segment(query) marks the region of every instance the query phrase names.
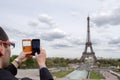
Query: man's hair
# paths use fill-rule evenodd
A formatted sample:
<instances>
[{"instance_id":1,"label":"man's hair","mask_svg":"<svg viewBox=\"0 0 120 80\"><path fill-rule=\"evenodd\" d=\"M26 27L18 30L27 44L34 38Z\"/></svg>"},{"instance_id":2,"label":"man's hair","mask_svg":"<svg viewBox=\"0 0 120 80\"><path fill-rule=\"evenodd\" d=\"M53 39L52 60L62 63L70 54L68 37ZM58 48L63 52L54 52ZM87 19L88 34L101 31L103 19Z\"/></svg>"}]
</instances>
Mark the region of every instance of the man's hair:
<instances>
[{"instance_id":1,"label":"man's hair","mask_svg":"<svg viewBox=\"0 0 120 80\"><path fill-rule=\"evenodd\" d=\"M9 40L9 39L6 33L2 28L1 26L0 28L0 40L6 41Z\"/></svg>"}]
</instances>

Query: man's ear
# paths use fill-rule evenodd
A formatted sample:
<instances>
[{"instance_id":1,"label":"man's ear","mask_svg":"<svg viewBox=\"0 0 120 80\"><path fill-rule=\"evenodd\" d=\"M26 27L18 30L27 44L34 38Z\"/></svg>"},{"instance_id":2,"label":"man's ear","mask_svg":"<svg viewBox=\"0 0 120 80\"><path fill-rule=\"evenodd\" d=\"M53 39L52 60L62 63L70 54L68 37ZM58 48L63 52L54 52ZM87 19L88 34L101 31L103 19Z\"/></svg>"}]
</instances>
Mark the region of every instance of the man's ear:
<instances>
[{"instance_id":1,"label":"man's ear","mask_svg":"<svg viewBox=\"0 0 120 80\"><path fill-rule=\"evenodd\" d=\"M4 46L0 45L0 57L3 56L4 52L3 51L3 47Z\"/></svg>"}]
</instances>

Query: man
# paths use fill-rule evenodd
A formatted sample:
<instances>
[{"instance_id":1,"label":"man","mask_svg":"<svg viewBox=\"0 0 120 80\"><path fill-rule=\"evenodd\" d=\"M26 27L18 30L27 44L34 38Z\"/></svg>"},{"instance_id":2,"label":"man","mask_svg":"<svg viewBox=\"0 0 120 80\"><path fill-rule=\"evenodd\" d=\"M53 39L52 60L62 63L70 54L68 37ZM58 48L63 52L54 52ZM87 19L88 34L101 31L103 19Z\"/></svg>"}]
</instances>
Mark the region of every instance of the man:
<instances>
[{"instance_id":1,"label":"man","mask_svg":"<svg viewBox=\"0 0 120 80\"><path fill-rule=\"evenodd\" d=\"M19 56L11 63L9 65L10 54L11 56L11 51L10 46L13 45L14 47L14 44L10 42L8 37L4 30L0 27L0 80L18 80L15 76L17 73L17 69L20 64L21 63L27 59L26 54L23 52L21 52ZM40 80L53 80L53 77L52 76L46 67L45 63L46 59L46 53L44 49L40 48L41 52L40 54L35 53L35 56L39 66L40 78ZM33 80L28 78L22 78L24 79L20 79L23 80Z\"/></svg>"}]
</instances>

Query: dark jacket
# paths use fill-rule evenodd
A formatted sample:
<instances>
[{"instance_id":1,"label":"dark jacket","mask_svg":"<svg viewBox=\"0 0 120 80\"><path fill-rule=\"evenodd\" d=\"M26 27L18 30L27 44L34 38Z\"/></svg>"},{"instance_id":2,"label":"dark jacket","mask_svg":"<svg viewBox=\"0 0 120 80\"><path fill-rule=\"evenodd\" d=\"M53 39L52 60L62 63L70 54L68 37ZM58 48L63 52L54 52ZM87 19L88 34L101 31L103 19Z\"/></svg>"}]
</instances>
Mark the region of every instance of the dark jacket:
<instances>
[{"instance_id":1,"label":"dark jacket","mask_svg":"<svg viewBox=\"0 0 120 80\"><path fill-rule=\"evenodd\" d=\"M0 80L19 80L14 76L17 74L17 70L13 64L10 64L7 68L3 69L0 69ZM53 80L53 78L48 69L47 68L43 68L39 70L40 74L40 80ZM20 80L31 80L33 79L27 78L23 78Z\"/></svg>"}]
</instances>

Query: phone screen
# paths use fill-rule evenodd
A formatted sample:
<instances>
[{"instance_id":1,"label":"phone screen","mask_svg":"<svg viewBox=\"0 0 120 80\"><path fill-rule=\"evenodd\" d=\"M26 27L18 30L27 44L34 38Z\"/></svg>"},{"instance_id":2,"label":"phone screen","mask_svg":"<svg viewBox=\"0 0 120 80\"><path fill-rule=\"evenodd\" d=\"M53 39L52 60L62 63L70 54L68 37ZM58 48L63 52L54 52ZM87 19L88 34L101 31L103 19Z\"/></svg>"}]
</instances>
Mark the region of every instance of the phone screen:
<instances>
[{"instance_id":1,"label":"phone screen","mask_svg":"<svg viewBox=\"0 0 120 80\"><path fill-rule=\"evenodd\" d=\"M40 39L33 39L32 42L32 55L35 55L36 51L39 55L40 51Z\"/></svg>"}]
</instances>

